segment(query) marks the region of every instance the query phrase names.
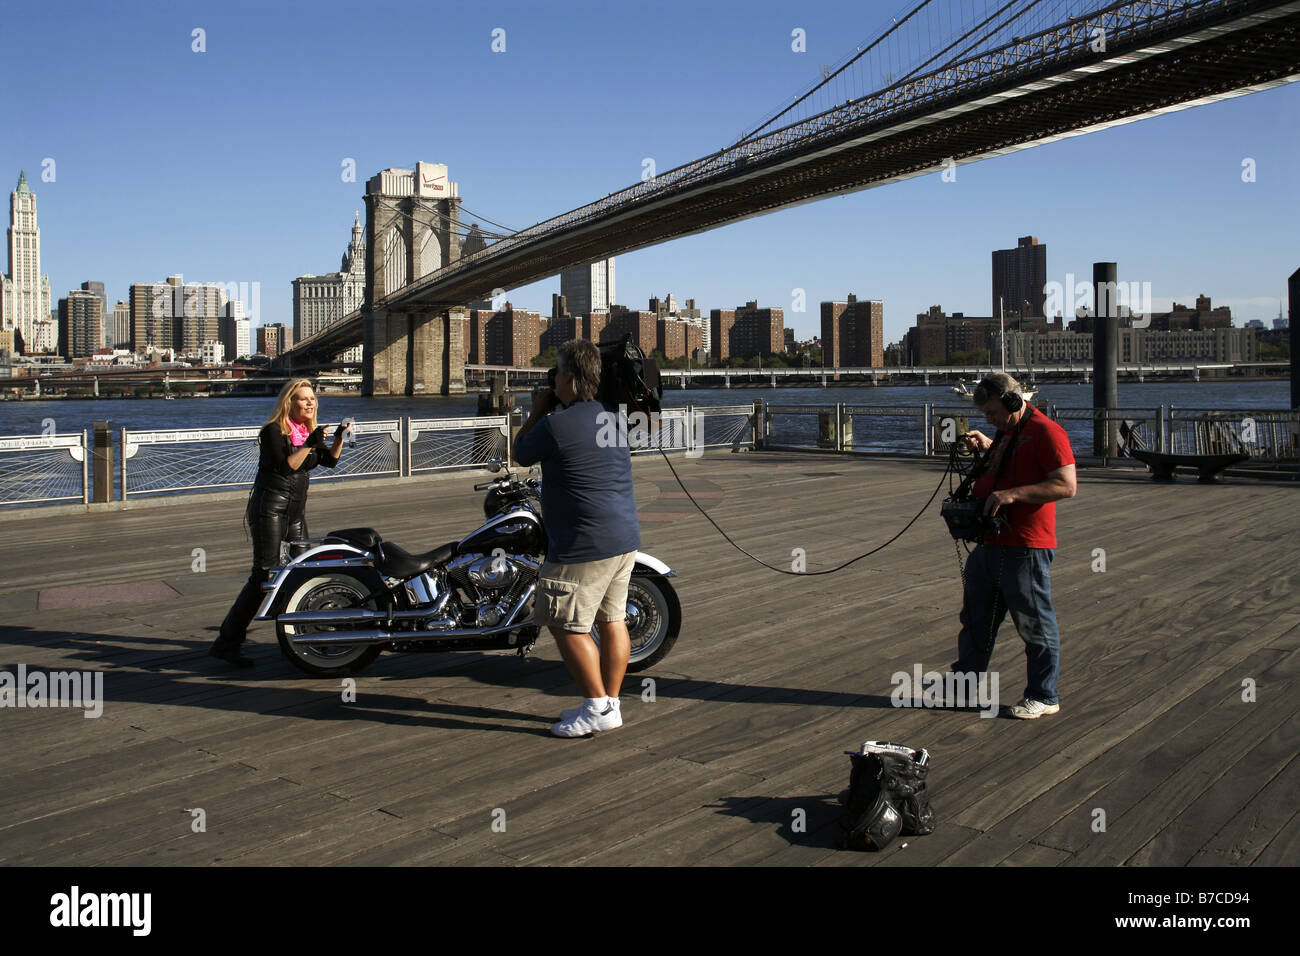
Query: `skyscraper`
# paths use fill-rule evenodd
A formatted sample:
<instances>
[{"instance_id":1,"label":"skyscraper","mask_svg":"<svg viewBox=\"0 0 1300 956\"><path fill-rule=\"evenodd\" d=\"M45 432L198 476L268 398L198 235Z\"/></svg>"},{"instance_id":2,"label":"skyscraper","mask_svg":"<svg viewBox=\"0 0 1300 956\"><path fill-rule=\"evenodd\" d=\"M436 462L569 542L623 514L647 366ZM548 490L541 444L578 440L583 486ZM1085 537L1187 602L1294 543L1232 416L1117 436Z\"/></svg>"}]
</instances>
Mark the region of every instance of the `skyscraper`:
<instances>
[{"instance_id":1,"label":"skyscraper","mask_svg":"<svg viewBox=\"0 0 1300 956\"><path fill-rule=\"evenodd\" d=\"M883 320L883 304L881 300L858 300L851 294L846 302L821 302L821 335L823 354L823 364L827 367L884 367Z\"/></svg>"},{"instance_id":2,"label":"skyscraper","mask_svg":"<svg viewBox=\"0 0 1300 956\"><path fill-rule=\"evenodd\" d=\"M596 312L607 312L615 300L615 260L611 258L561 272L561 295L565 297L569 313L576 316Z\"/></svg>"},{"instance_id":3,"label":"skyscraper","mask_svg":"<svg viewBox=\"0 0 1300 956\"><path fill-rule=\"evenodd\" d=\"M1017 317L1044 316L1045 288L1047 278L1046 245L1039 242L1036 236L1019 237L1016 248L992 252L992 317L999 318L999 303L1009 317L1013 312Z\"/></svg>"},{"instance_id":4,"label":"skyscraper","mask_svg":"<svg viewBox=\"0 0 1300 956\"><path fill-rule=\"evenodd\" d=\"M111 341L107 343L111 348L130 350L133 346L131 334L131 316L129 304L119 299L112 309L111 337Z\"/></svg>"},{"instance_id":5,"label":"skyscraper","mask_svg":"<svg viewBox=\"0 0 1300 956\"><path fill-rule=\"evenodd\" d=\"M88 290L73 290L66 298L59 300L59 351L68 359L90 357L103 346L103 299Z\"/></svg>"},{"instance_id":6,"label":"skyscraper","mask_svg":"<svg viewBox=\"0 0 1300 956\"><path fill-rule=\"evenodd\" d=\"M53 351L56 346L54 325L51 321L51 305L49 277L40 272L40 236L37 220L36 198L29 189L24 171L20 171L17 187L11 195L10 224L8 232L9 273L0 278L0 328L15 330L22 341L24 352Z\"/></svg>"},{"instance_id":7,"label":"skyscraper","mask_svg":"<svg viewBox=\"0 0 1300 956\"><path fill-rule=\"evenodd\" d=\"M135 283L130 286L130 309L134 351L141 352L150 348L167 349L197 357L204 342L220 341L220 321L229 298L220 285L184 283L182 275L172 275L163 283Z\"/></svg>"},{"instance_id":8,"label":"skyscraper","mask_svg":"<svg viewBox=\"0 0 1300 956\"><path fill-rule=\"evenodd\" d=\"M359 220L358 210L352 229L351 241L342 258L340 271L321 276L309 274L293 279L293 323L295 340L299 342L333 324L360 308L364 300L366 268L366 246L363 227ZM348 350L340 357L341 362L362 362L362 346L357 346Z\"/></svg>"}]
</instances>

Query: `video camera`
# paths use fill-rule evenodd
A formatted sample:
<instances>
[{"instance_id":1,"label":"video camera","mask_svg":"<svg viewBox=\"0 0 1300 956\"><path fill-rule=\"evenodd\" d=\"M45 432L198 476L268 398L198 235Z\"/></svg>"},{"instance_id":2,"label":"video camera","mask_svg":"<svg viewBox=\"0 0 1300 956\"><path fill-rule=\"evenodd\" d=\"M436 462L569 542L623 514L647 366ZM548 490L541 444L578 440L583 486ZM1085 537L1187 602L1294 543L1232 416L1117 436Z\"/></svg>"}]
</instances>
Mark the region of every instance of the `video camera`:
<instances>
[{"instance_id":1,"label":"video camera","mask_svg":"<svg viewBox=\"0 0 1300 956\"><path fill-rule=\"evenodd\" d=\"M639 411L648 415L660 412L663 390L658 365L654 359L645 355L628 334L618 341L609 341L598 344L601 360L601 375L597 398L612 406L623 405L631 411ZM553 367L547 371L548 386L554 391L559 367Z\"/></svg>"},{"instance_id":2,"label":"video camera","mask_svg":"<svg viewBox=\"0 0 1300 956\"><path fill-rule=\"evenodd\" d=\"M994 535L1009 529L1010 525L1003 515L986 515L983 510L987 499L979 498L974 495L973 490L976 480L987 469L988 459L977 454L968 465L962 466L959 461L964 444L960 436L953 444L950 455L949 474L962 474L962 480L954 491L949 483L950 492L941 505L940 513L954 539L982 544L987 536Z\"/></svg>"},{"instance_id":3,"label":"video camera","mask_svg":"<svg viewBox=\"0 0 1300 956\"><path fill-rule=\"evenodd\" d=\"M983 513L985 499L976 498L972 496L959 498L951 495L942 502L940 513L954 539L982 543L986 536L1001 533L1009 528L1007 521L1000 515L987 515Z\"/></svg>"}]
</instances>

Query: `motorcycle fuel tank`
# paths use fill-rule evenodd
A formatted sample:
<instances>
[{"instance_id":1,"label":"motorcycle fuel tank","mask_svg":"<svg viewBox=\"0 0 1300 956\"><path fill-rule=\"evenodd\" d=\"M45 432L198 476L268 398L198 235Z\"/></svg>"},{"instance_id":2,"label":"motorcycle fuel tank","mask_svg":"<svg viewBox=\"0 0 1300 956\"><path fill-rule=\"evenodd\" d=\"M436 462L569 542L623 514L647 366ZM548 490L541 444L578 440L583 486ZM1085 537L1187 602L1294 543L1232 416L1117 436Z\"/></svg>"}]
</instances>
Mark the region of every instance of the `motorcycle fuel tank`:
<instances>
[{"instance_id":1,"label":"motorcycle fuel tank","mask_svg":"<svg viewBox=\"0 0 1300 956\"><path fill-rule=\"evenodd\" d=\"M535 514L524 508L517 508L494 517L458 543L457 553L483 552L490 553L495 549L521 554L540 554L545 552L546 544L541 522Z\"/></svg>"}]
</instances>

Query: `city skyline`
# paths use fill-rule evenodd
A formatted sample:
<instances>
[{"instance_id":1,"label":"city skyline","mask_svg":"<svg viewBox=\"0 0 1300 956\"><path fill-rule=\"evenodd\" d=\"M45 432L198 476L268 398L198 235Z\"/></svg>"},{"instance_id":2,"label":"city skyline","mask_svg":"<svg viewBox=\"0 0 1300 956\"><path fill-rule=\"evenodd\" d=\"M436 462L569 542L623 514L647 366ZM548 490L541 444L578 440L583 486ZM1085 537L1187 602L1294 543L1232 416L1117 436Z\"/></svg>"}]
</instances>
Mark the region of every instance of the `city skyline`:
<instances>
[{"instance_id":1,"label":"city skyline","mask_svg":"<svg viewBox=\"0 0 1300 956\"><path fill-rule=\"evenodd\" d=\"M104 281L109 301L126 300L129 285L180 272L198 282L261 284L259 323L292 323L292 280L338 258L367 178L387 167L410 167L418 160L448 165L464 199L463 222L498 232L483 216L520 228L640 180L646 158L662 171L709 152L813 82L820 64L837 61L853 45L843 37L869 38L902 4L830 5L814 11L728 5L696 13L690 30L612 10L599 25L582 15L585 5L526 11L502 4L440 13L476 83L459 90L453 120L382 101L362 132L331 122L311 97L328 87L331 110L361 108L367 90L335 82L358 51L346 17L302 19L290 12L243 5L173 9L145 3L119 17L93 7L84 11L87 29L69 37L57 12L32 11L31 43L6 58L0 77L46 76L14 109L0 162L8 193L22 168L41 205L42 264L55 299L91 280ZM884 339L895 342L929 306L979 315L990 298L989 254L1032 234L1048 245L1047 280L1090 274L1093 261L1118 261L1120 281L1150 282L1157 311L1204 294L1231 308L1236 322L1272 321L1295 265L1284 227L1299 193L1287 167L1299 141L1300 91L1290 86L1168 115L957 168L955 183L937 174L810 204L620 256L618 303L639 310L653 295L695 299L704 312L749 301L780 309L799 340L820 334L818 303L856 297L884 302ZM110 61L93 90L47 70L41 50L109 42L137 31L159 56L153 64ZM560 40L569 45L595 44L612 60L656 41L662 46L652 83L612 70L599 85L546 64ZM168 116L181 127L205 109L250 148L163 152L151 138L128 135L134 112L156 111L165 143ZM554 109L567 103L587 103L602 115L600 135L578 149ZM545 314L559 275L509 292L515 306ZM735 72L728 56L743 46L763 69ZM74 108L90 127L71 133L63 121ZM790 33L805 29L808 53L791 51ZM416 68L397 63L390 83L409 82ZM146 81L156 68L170 71L166 88ZM84 143L107 138L121 148L90 151ZM496 133L525 148L506 152L493 143ZM495 29L505 30L505 50L492 52ZM195 52L194 29L204 30L204 51ZM414 16L417 7L390 3L391 10ZM489 118L487 133L472 117Z\"/></svg>"}]
</instances>

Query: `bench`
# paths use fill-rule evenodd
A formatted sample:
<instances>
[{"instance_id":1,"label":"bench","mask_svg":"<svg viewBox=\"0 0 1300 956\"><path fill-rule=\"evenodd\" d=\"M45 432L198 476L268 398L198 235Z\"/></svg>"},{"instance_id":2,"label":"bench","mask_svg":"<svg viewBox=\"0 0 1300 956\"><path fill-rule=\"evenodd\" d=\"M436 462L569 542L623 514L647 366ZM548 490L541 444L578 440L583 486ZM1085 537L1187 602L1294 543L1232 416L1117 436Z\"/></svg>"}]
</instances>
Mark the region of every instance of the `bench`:
<instances>
[{"instance_id":1,"label":"bench","mask_svg":"<svg viewBox=\"0 0 1300 956\"><path fill-rule=\"evenodd\" d=\"M1181 466L1195 469L1199 474L1198 482L1215 483L1222 480L1222 473L1228 468L1249 460L1250 455L1240 450L1212 454L1174 454L1157 452L1149 449L1146 442L1131 420L1120 421L1119 428L1122 450L1128 456L1146 465L1150 471L1153 480L1171 481L1175 480L1175 469ZM1222 429L1213 437L1220 442L1225 442L1225 435L1239 450L1242 446L1229 430ZM1220 423L1195 423L1199 425L1212 425Z\"/></svg>"}]
</instances>

